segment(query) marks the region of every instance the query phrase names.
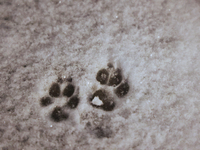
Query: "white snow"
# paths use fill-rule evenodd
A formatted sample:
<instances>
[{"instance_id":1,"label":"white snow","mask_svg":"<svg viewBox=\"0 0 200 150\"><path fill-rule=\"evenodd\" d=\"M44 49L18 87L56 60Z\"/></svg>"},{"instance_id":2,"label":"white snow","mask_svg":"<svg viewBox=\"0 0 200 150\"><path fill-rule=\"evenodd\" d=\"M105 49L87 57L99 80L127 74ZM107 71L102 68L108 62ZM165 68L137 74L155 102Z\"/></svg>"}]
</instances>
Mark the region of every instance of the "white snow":
<instances>
[{"instance_id":1,"label":"white snow","mask_svg":"<svg viewBox=\"0 0 200 150\"><path fill-rule=\"evenodd\" d=\"M98 98L100 97L94 97L93 101L92 99L92 104L93 104L97 106L99 106L103 105L103 102Z\"/></svg>"}]
</instances>

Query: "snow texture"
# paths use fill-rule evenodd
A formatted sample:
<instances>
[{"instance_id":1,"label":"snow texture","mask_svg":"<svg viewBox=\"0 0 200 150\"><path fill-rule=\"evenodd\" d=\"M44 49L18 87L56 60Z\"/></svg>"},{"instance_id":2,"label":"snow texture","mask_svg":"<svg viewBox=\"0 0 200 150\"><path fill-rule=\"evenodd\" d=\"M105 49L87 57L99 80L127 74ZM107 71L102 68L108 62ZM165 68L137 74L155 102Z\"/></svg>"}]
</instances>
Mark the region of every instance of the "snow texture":
<instances>
[{"instance_id":1,"label":"snow texture","mask_svg":"<svg viewBox=\"0 0 200 150\"><path fill-rule=\"evenodd\" d=\"M125 0L121 1L105 0L60 0L0 0L0 104L0 149L5 150L111 150L157 150L172 149L181 150L185 149L192 150L200 150L200 144L200 67L200 0ZM76 109L66 109L69 116L67 120L59 122L53 122L50 118L50 114L56 106L62 106L70 99L61 95L57 98L53 98L53 104L42 108L40 102L41 98L48 95L50 86L59 78L72 78L72 84L76 86L74 95L79 95L80 101ZM130 88L128 94L122 98L118 98L114 91L115 87L100 84L96 79L96 75L99 70L107 67L107 63L112 63L115 68L119 68L122 72L123 80L128 82ZM97 89L105 89L117 103L113 111L106 111L94 107L87 101ZM62 92L68 82L63 82L60 87Z\"/></svg>"}]
</instances>

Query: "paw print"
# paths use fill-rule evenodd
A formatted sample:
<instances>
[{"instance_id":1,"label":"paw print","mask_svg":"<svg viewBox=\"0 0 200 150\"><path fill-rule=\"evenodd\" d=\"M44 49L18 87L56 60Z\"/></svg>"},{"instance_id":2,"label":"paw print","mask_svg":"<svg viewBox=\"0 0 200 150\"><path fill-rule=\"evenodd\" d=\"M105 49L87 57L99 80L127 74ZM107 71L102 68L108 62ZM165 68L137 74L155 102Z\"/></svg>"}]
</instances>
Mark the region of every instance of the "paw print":
<instances>
[{"instance_id":1,"label":"paw print","mask_svg":"<svg viewBox=\"0 0 200 150\"><path fill-rule=\"evenodd\" d=\"M48 94L40 99L40 103L41 107L48 107L48 106L53 104L55 101L59 101L59 98L61 98L65 97L66 101L66 103L62 106L56 106L50 114L50 117L52 121L56 122L60 122L64 120L67 120L69 116L69 113L68 113L70 109L74 109L78 106L79 102L79 99L78 94L75 94L76 88L74 84L72 82L72 78L65 79L61 78L57 78L59 79L51 85L49 89ZM61 85L63 85L63 90L61 89Z\"/></svg>"},{"instance_id":2,"label":"paw print","mask_svg":"<svg viewBox=\"0 0 200 150\"><path fill-rule=\"evenodd\" d=\"M97 72L96 79L101 85L104 85L113 87L114 93L115 94L116 94L118 98L122 98L127 95L127 94L129 91L129 86L128 81L123 79L122 73L120 69L119 68L115 69L113 65L109 63L108 66L108 68L106 70L105 68L101 69ZM113 97L114 96L109 96L112 94L109 94L106 90L102 88L94 92L92 96L89 99L90 104L95 107L98 108L102 109L106 111L112 111L114 108L116 104L116 102Z\"/></svg>"}]
</instances>

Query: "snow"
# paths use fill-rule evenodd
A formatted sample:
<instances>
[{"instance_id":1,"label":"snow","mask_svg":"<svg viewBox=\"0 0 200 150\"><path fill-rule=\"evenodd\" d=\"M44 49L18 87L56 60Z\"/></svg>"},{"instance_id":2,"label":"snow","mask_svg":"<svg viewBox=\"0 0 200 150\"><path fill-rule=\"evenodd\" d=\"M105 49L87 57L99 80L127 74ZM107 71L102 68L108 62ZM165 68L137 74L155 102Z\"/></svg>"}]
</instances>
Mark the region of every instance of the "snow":
<instances>
[{"instance_id":1,"label":"snow","mask_svg":"<svg viewBox=\"0 0 200 150\"><path fill-rule=\"evenodd\" d=\"M200 56L199 52L200 30L199 25L200 3L194 0L166 1L157 0L147 1L143 0L133 1L86 1L39 1L38 6L30 0L25 4L18 0L11 5L1 5L2 18L9 13L2 12L10 10L16 11L13 21L4 22L2 26L7 25L6 29L1 29L1 82L1 118L0 137L1 143L0 148L14 149L12 145L20 149L88 149L103 149L107 150L114 149L120 150L143 149L190 149L194 150L199 149L200 127L199 121L200 117L200 97L199 93L200 89ZM46 108L41 107L39 101L41 97L48 95L50 85L57 80L58 76L65 78L72 77L72 82L76 87L75 95L79 96L80 102L77 108L72 110L68 109L69 120L58 123L52 122L49 118L51 111L57 106L62 106L68 102L69 98L64 97L54 98L54 103ZM107 68L107 63L112 63L114 67L122 70L123 79L129 82L130 92L124 98L118 98L114 92L115 88L100 84L96 80L96 73L103 68ZM100 89L106 90L116 103L114 110L109 112L94 107L90 104L89 99L93 93ZM96 129L101 127L103 131L110 133L108 137L98 138ZM92 103L98 106L102 105L102 101L96 96ZM63 83L60 87L62 91L67 83ZM22 144L24 138L28 140ZM14 107L14 110L7 109Z\"/></svg>"},{"instance_id":2,"label":"snow","mask_svg":"<svg viewBox=\"0 0 200 150\"><path fill-rule=\"evenodd\" d=\"M97 106L99 106L103 105L103 103L98 97L94 97L94 98L91 103Z\"/></svg>"}]
</instances>

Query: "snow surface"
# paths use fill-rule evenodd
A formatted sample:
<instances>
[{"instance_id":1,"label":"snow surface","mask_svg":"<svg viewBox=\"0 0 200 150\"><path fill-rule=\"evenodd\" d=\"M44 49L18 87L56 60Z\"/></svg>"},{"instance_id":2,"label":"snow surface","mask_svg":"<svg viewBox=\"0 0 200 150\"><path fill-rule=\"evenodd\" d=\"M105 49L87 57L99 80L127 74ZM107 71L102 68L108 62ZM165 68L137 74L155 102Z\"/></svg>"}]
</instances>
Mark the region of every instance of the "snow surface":
<instances>
[{"instance_id":1,"label":"snow surface","mask_svg":"<svg viewBox=\"0 0 200 150\"><path fill-rule=\"evenodd\" d=\"M200 149L200 83L200 55L199 51L200 45L200 0L141 0L107 1L89 0L83 1L57 0L47 1L32 0L24 1L19 0L13 1L9 0L0 2L0 35L0 56L1 66L0 81L1 85L0 92L0 142L0 146L3 150L22 149L26 150L39 149L80 150L138 150L185 149L196 150ZM75 95L79 95L80 102L77 108L73 110L68 110L69 116L68 120L56 123L49 119L50 112L57 106L63 106L67 99L63 97L55 98L53 104L44 108L40 106L40 98L47 95L50 85L57 80L58 75L64 78L71 76L76 87ZM130 92L123 98L119 98L113 93L114 88L99 84L96 80L96 74L101 68L106 68L108 63L112 63L114 67L122 69L123 80L127 80L130 86ZM88 99L94 92L101 88L105 89L117 103L114 110L110 112L95 108L89 104ZM61 89L65 88L63 83Z\"/></svg>"}]
</instances>

